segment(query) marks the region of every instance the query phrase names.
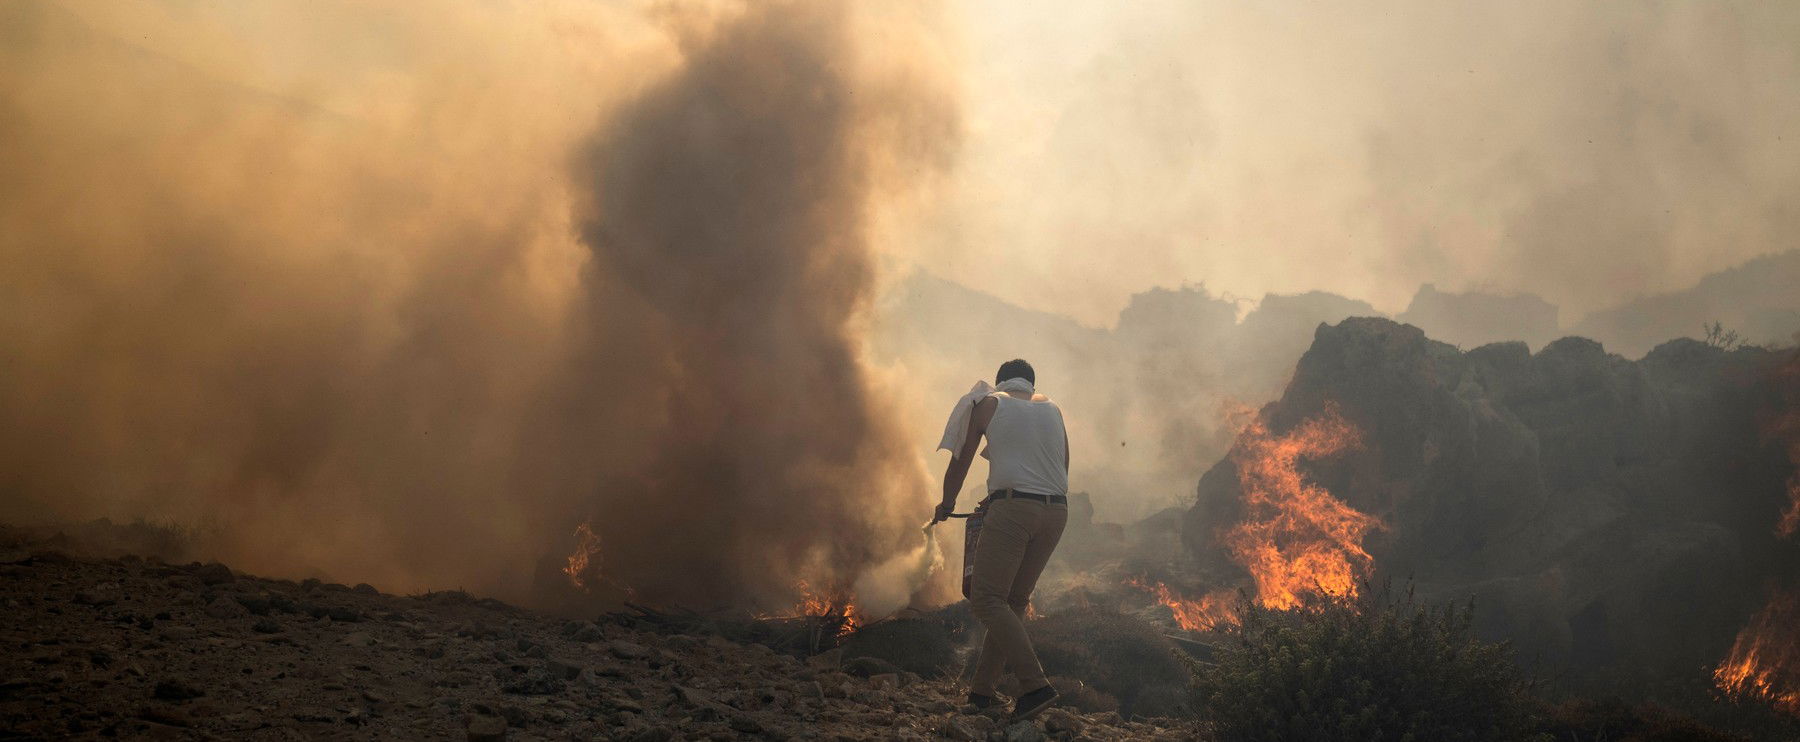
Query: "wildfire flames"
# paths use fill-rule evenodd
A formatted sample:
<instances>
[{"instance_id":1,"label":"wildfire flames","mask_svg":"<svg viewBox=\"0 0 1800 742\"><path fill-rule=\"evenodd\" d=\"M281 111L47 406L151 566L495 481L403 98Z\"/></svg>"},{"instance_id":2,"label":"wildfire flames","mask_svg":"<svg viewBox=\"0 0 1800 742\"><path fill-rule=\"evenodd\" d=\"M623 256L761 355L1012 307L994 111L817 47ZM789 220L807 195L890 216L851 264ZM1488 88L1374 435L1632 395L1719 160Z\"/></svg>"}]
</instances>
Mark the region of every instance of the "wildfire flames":
<instances>
[{"instance_id":1,"label":"wildfire flames","mask_svg":"<svg viewBox=\"0 0 1800 742\"><path fill-rule=\"evenodd\" d=\"M800 597L790 612L778 614L755 614L758 619L776 619L810 617L842 620L836 632L840 638L854 632L865 622L864 617L859 613L852 596L846 591L835 590L815 591L808 581L800 580L794 586Z\"/></svg>"},{"instance_id":2,"label":"wildfire flames","mask_svg":"<svg viewBox=\"0 0 1800 742\"><path fill-rule=\"evenodd\" d=\"M1800 590L1779 590L1736 637L1731 652L1713 673L1716 685L1730 697L1765 702L1789 714L1800 715L1800 634L1795 633L1800 624ZM1790 460L1800 469L1800 355L1796 355L1781 368L1778 375L1785 388L1785 411L1767 427L1766 435L1785 444ZM1787 481L1789 504L1776 525L1777 537L1792 538L1800 528L1800 471L1796 471Z\"/></svg>"},{"instance_id":3,"label":"wildfire flames","mask_svg":"<svg viewBox=\"0 0 1800 742\"><path fill-rule=\"evenodd\" d=\"M1800 593L1788 591L1776 594L1739 634L1729 656L1714 672L1715 683L1728 695L1740 699L1766 702L1787 713L1800 715L1800 645L1795 630L1800 624Z\"/></svg>"},{"instance_id":4,"label":"wildfire flames","mask_svg":"<svg viewBox=\"0 0 1800 742\"><path fill-rule=\"evenodd\" d=\"M1366 533L1383 525L1377 518L1352 509L1319 485L1305 481L1297 467L1299 460L1329 456L1359 445L1359 433L1330 406L1324 413L1279 436L1271 434L1261 415L1248 415L1231 455L1236 467L1247 518L1227 533L1225 541L1235 560L1253 574L1258 604L1276 610L1301 606L1301 595L1308 593L1339 597L1355 597L1358 583L1373 563L1361 544Z\"/></svg>"},{"instance_id":5,"label":"wildfire flames","mask_svg":"<svg viewBox=\"0 0 1800 742\"><path fill-rule=\"evenodd\" d=\"M567 557L567 564L562 570L574 587L585 590L600 568L601 545L599 536L593 532L589 524L584 522L578 526L575 532L577 543L575 550Z\"/></svg>"},{"instance_id":6,"label":"wildfire flames","mask_svg":"<svg viewBox=\"0 0 1800 742\"><path fill-rule=\"evenodd\" d=\"M1131 578L1126 584L1153 594L1159 603L1170 608L1178 625L1187 631L1209 631L1224 625L1236 625L1240 620L1233 605L1233 593L1229 591L1218 591L1208 594L1197 600L1191 600L1181 597L1161 582L1151 583L1141 578Z\"/></svg>"},{"instance_id":7,"label":"wildfire flames","mask_svg":"<svg viewBox=\"0 0 1800 742\"><path fill-rule=\"evenodd\" d=\"M1280 436L1272 435L1260 415L1244 410L1236 445L1231 454L1237 469L1246 518L1227 532L1224 540L1235 561L1249 571L1256 584L1256 601L1265 608L1283 610L1301 607L1304 594L1338 599L1354 597L1373 560L1361 545L1368 531L1384 526L1379 519L1352 509L1323 488L1305 480L1298 469L1299 460L1330 456L1359 445L1359 433L1331 406L1323 414ZM1153 595L1159 603L1170 608L1177 623L1187 631L1207 631L1240 623L1234 590L1216 590L1193 600L1161 583L1134 576L1124 583Z\"/></svg>"}]
</instances>

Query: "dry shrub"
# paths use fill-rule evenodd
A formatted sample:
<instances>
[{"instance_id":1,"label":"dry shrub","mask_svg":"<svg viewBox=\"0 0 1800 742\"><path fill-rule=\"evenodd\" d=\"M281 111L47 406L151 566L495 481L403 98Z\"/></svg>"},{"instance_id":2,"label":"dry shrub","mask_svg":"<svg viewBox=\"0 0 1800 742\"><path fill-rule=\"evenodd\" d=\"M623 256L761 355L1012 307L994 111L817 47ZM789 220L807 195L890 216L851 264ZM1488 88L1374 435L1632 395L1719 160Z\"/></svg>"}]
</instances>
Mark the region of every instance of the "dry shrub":
<instances>
[{"instance_id":1,"label":"dry shrub","mask_svg":"<svg viewBox=\"0 0 1800 742\"><path fill-rule=\"evenodd\" d=\"M927 619L893 619L870 624L862 627L848 637L842 645L842 659L847 660L859 657L873 657L890 663L902 670L933 678L948 673L956 662L949 630L941 623Z\"/></svg>"},{"instance_id":2,"label":"dry shrub","mask_svg":"<svg viewBox=\"0 0 1800 742\"><path fill-rule=\"evenodd\" d=\"M1617 740L1635 742L1746 742L1750 738L1727 734L1708 728L1691 719L1658 706L1647 704L1629 704L1621 700L1578 700L1568 701L1547 709L1538 723L1538 731L1550 734L1555 740Z\"/></svg>"},{"instance_id":3,"label":"dry shrub","mask_svg":"<svg viewBox=\"0 0 1800 742\"><path fill-rule=\"evenodd\" d=\"M1078 679L1118 701L1121 714L1128 716L1179 716L1187 714L1183 690L1187 676L1172 644L1154 625L1140 617L1100 608L1088 608L1058 612L1029 623L1031 639L1047 674Z\"/></svg>"}]
</instances>

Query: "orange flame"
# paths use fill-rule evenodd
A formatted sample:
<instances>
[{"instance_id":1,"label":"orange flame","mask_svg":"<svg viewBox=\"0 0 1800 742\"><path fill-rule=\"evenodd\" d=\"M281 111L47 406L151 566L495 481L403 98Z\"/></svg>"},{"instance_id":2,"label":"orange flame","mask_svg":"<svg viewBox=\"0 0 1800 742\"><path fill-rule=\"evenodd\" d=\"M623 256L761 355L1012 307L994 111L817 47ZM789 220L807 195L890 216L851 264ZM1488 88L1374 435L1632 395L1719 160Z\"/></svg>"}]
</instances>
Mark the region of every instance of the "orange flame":
<instances>
[{"instance_id":1,"label":"orange flame","mask_svg":"<svg viewBox=\"0 0 1800 742\"><path fill-rule=\"evenodd\" d=\"M1800 593L1778 592L1738 635L1729 656L1713 672L1716 685L1729 696L1740 699L1765 702L1784 712L1800 716L1800 637L1795 634L1795 627L1800 625Z\"/></svg>"},{"instance_id":2,"label":"orange flame","mask_svg":"<svg viewBox=\"0 0 1800 742\"><path fill-rule=\"evenodd\" d=\"M577 527L575 534L577 541L576 549L567 558L567 564L562 570L575 588L586 590L593 575L600 570L601 545L599 536L593 532L589 524L585 522Z\"/></svg>"},{"instance_id":3,"label":"orange flame","mask_svg":"<svg viewBox=\"0 0 1800 742\"><path fill-rule=\"evenodd\" d=\"M1373 561L1361 544L1368 531L1383 527L1382 521L1347 506L1324 488L1304 480L1296 465L1302 459L1329 456L1359 445L1359 432L1342 418L1334 406L1328 406L1323 414L1280 436L1271 434L1262 415L1249 415L1230 454L1236 466L1247 518L1228 532L1225 540L1236 561L1250 572L1256 583L1258 604L1271 609L1290 609L1302 605L1301 594L1321 594L1342 599L1356 596L1358 580L1366 575Z\"/></svg>"},{"instance_id":4,"label":"orange flame","mask_svg":"<svg viewBox=\"0 0 1800 742\"><path fill-rule=\"evenodd\" d=\"M801 595L791 613L785 615L777 614L757 614L757 618L826 617L841 616L844 620L838 632L839 637L852 633L863 624L864 620L855 606L854 597L843 591L835 590L815 592L808 581L803 579L796 582L795 589Z\"/></svg>"},{"instance_id":5,"label":"orange flame","mask_svg":"<svg viewBox=\"0 0 1800 742\"><path fill-rule=\"evenodd\" d=\"M1160 604L1167 606L1172 610L1175 620L1182 629L1189 631L1209 631L1224 625L1237 625L1240 621L1232 602L1232 591L1214 591L1194 601L1181 597L1161 582L1156 582L1152 585L1141 578L1129 578L1126 584L1146 591L1154 595Z\"/></svg>"}]
</instances>

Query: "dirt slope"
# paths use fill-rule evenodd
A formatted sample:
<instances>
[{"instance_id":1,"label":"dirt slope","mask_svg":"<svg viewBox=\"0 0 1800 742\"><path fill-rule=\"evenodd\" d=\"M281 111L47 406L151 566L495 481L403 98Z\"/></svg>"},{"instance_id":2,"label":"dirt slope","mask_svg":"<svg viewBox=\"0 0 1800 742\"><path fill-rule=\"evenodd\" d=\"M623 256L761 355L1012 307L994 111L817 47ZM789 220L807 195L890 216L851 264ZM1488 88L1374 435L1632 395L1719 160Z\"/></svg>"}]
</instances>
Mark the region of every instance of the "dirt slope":
<instances>
[{"instance_id":1,"label":"dirt slope","mask_svg":"<svg viewBox=\"0 0 1800 742\"><path fill-rule=\"evenodd\" d=\"M263 579L234 574L222 565L169 565L136 557L102 560L17 548L0 553L0 739L104 738L292 740L307 739L574 739L643 740L710 739L1185 739L1194 731L1121 721L1115 714L1080 715L1058 710L1008 729L987 718L956 713L962 690L951 682L896 673L858 678L834 668L713 637L665 636L583 621L571 622L456 592L406 597L378 593L370 587Z\"/></svg>"}]
</instances>

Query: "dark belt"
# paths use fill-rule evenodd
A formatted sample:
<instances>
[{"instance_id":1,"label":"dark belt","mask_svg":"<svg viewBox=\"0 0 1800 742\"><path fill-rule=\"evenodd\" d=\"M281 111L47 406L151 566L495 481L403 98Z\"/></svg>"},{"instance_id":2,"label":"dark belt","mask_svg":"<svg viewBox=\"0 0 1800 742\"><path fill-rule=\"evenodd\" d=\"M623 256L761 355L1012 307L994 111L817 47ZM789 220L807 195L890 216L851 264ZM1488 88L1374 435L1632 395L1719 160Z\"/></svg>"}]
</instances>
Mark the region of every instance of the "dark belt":
<instances>
[{"instance_id":1,"label":"dark belt","mask_svg":"<svg viewBox=\"0 0 1800 742\"><path fill-rule=\"evenodd\" d=\"M990 501L1010 498L1032 500L1051 505L1067 505L1067 497L1063 495L1045 495L1008 489L992 491L989 496Z\"/></svg>"}]
</instances>

